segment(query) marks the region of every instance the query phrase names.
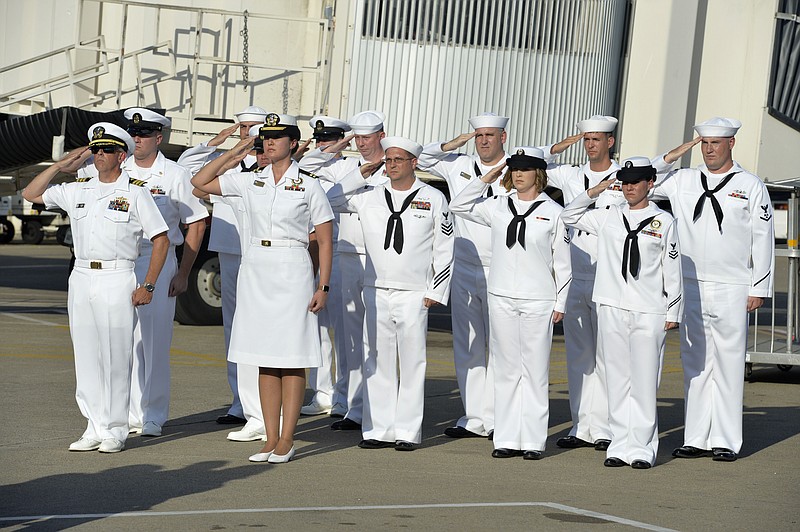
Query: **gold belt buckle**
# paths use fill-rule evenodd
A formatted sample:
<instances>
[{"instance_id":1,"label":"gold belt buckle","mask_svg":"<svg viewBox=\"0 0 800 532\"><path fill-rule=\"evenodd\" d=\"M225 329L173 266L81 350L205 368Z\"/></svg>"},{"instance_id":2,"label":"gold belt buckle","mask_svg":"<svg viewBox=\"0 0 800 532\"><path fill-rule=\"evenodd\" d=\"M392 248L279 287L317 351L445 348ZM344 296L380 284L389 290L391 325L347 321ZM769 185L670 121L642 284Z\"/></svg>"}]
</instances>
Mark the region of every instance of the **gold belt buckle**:
<instances>
[{"instance_id":1,"label":"gold belt buckle","mask_svg":"<svg viewBox=\"0 0 800 532\"><path fill-rule=\"evenodd\" d=\"M98 261L91 261L90 264L90 269L102 269L102 262Z\"/></svg>"},{"instance_id":2,"label":"gold belt buckle","mask_svg":"<svg viewBox=\"0 0 800 532\"><path fill-rule=\"evenodd\" d=\"M270 240L261 240L261 245L264 247L270 247L272 243L271 242Z\"/></svg>"}]
</instances>

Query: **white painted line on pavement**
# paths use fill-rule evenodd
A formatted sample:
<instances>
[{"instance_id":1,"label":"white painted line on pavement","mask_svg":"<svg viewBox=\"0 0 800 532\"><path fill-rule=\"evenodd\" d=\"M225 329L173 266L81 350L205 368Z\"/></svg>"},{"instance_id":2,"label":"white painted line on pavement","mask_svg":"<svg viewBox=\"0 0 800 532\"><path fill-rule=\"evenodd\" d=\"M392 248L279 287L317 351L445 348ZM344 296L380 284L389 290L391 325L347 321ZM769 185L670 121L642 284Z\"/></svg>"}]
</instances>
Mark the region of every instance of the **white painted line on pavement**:
<instances>
[{"instance_id":1,"label":"white painted line on pavement","mask_svg":"<svg viewBox=\"0 0 800 532\"><path fill-rule=\"evenodd\" d=\"M458 503L390 505L354 506L311 507L266 508L254 509L221 509L217 510L159 511L83 514L50 515L7 517L0 517L0 522L12 522L42 520L69 519L86 519L132 517L156 517L221 514L268 513L322 511L356 511L379 510L454 508L528 507L540 506L604 520L647 530L662 532L677 532L671 529L605 514L555 503L543 502L508 502L506 503Z\"/></svg>"},{"instance_id":2,"label":"white painted line on pavement","mask_svg":"<svg viewBox=\"0 0 800 532\"><path fill-rule=\"evenodd\" d=\"M39 324L50 326L62 326L62 324L51 322L17 314L11 313L0 312L0 316L3 316L18 319L20 320L33 322Z\"/></svg>"}]
</instances>

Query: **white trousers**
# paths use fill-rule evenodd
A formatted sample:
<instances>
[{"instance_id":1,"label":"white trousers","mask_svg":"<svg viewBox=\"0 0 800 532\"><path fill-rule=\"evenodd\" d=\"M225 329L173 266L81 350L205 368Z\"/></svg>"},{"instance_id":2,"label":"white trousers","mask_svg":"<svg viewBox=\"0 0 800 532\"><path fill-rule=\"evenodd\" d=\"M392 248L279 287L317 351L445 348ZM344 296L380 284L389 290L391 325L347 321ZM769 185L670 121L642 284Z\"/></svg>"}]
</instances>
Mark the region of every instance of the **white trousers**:
<instances>
[{"instance_id":1,"label":"white trousers","mask_svg":"<svg viewBox=\"0 0 800 532\"><path fill-rule=\"evenodd\" d=\"M130 409L129 422L131 426L141 427L144 422L152 421L161 426L167 421L169 411L170 393L170 352L175 311L175 297L169 297L169 286L177 271L177 262L174 247L170 246L166 260L156 283L151 302L135 308L137 320L134 332L134 352L130 398ZM137 282L143 285L150 262L150 254L139 256L135 263L135 271Z\"/></svg>"},{"instance_id":2,"label":"white trousers","mask_svg":"<svg viewBox=\"0 0 800 532\"><path fill-rule=\"evenodd\" d=\"M618 458L628 463L639 459L654 465L658 448L657 394L664 354L666 333L664 329L666 318L665 314L651 314L629 311L605 305L599 305L598 309L600 346L605 356L611 442L606 456Z\"/></svg>"},{"instance_id":3,"label":"white trousers","mask_svg":"<svg viewBox=\"0 0 800 532\"><path fill-rule=\"evenodd\" d=\"M450 299L451 303L454 363L457 380L465 413L455 424L477 434L486 435L494 428L494 406L493 359L489 354L489 317L486 282L488 275L488 268L456 260L453 270Z\"/></svg>"},{"instance_id":4,"label":"white trousers","mask_svg":"<svg viewBox=\"0 0 800 532\"><path fill-rule=\"evenodd\" d=\"M220 268L223 325L226 359L230 343L231 329L236 306L236 290L238 274L242 255L218 252L218 257ZM232 393L232 402L227 414L238 417L245 417L239 394L237 364L227 360L227 380Z\"/></svg>"},{"instance_id":5,"label":"white trousers","mask_svg":"<svg viewBox=\"0 0 800 532\"><path fill-rule=\"evenodd\" d=\"M748 286L699 281L684 278L685 315L681 327L681 354L684 376L685 406L685 426L684 445L705 449L721 447L730 449L738 453L742 445L742 428L744 373L748 326L748 315L746 309Z\"/></svg>"},{"instance_id":6,"label":"white trousers","mask_svg":"<svg viewBox=\"0 0 800 532\"><path fill-rule=\"evenodd\" d=\"M611 439L609 424L609 411L606 387L606 365L601 352L598 348L598 318L595 304L592 300L594 281L573 279L569 291L563 323L566 352L569 398L572 426L569 435L592 443L600 439Z\"/></svg>"},{"instance_id":7,"label":"white trousers","mask_svg":"<svg viewBox=\"0 0 800 532\"><path fill-rule=\"evenodd\" d=\"M549 363L553 328L552 317L555 301L516 299L494 295L490 293L488 297L491 332L491 352L495 360L494 372L495 410L494 449L503 448L519 450L544 450L548 431L549 407L548 387L549 383Z\"/></svg>"},{"instance_id":8,"label":"white trousers","mask_svg":"<svg viewBox=\"0 0 800 532\"><path fill-rule=\"evenodd\" d=\"M310 389L314 391L314 397L320 405L332 405L337 403L346 404L346 382L342 379L340 371L339 350L334 351L334 345L331 339L331 333L335 335L335 331L340 328L339 322L341 317L339 311L341 296L338 254L334 254L328 296L326 306L318 315L322 360L322 367L309 369L308 385ZM334 368L334 358L336 363Z\"/></svg>"},{"instance_id":9,"label":"white trousers","mask_svg":"<svg viewBox=\"0 0 800 532\"><path fill-rule=\"evenodd\" d=\"M127 439L129 428L128 422L135 313L131 298L136 286L136 279L133 269L123 270L94 270L82 268L74 268L69 279L68 304L69 321L75 359L76 381L76 400L82 414L88 421L83 438L98 440L113 438L123 442Z\"/></svg>"},{"instance_id":10,"label":"white trousers","mask_svg":"<svg viewBox=\"0 0 800 532\"><path fill-rule=\"evenodd\" d=\"M345 417L358 423L362 423L363 413L363 384L362 367L364 355L364 330L365 308L362 295L367 256L355 253L339 253L340 274L339 327L335 332L336 351L341 379L346 382L346 395L347 413Z\"/></svg>"},{"instance_id":11,"label":"white trousers","mask_svg":"<svg viewBox=\"0 0 800 532\"><path fill-rule=\"evenodd\" d=\"M423 306L424 291L387 289L365 286L363 292L366 311L364 335L364 384L362 434L364 438L385 441L401 440L416 443L421 443L424 402L424 388L426 365L426 341L428 310Z\"/></svg>"},{"instance_id":12,"label":"white trousers","mask_svg":"<svg viewBox=\"0 0 800 532\"><path fill-rule=\"evenodd\" d=\"M263 431L264 427L258 388L258 367L244 364L239 364L227 360L227 376L233 399L228 414L247 419L247 429ZM227 358L230 342L232 325L236 307L236 294L238 275L241 262L241 254L218 253L220 267L222 298L223 325L226 354Z\"/></svg>"}]
</instances>

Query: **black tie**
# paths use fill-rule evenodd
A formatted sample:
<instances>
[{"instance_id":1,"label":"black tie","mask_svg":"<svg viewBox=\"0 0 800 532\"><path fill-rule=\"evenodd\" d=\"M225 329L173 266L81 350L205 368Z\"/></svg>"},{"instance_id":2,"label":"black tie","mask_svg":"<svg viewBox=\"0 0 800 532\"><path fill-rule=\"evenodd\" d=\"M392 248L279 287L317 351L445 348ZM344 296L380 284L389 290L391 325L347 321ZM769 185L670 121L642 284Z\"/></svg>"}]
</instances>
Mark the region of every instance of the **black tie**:
<instances>
[{"instance_id":1,"label":"black tie","mask_svg":"<svg viewBox=\"0 0 800 532\"><path fill-rule=\"evenodd\" d=\"M543 200L535 203L522 215L518 215L512 199L509 195L508 200L508 205L513 217L507 228L507 235L506 244L509 249L513 247L518 241L524 250L525 248L525 239L526 223L525 218L529 215L544 202Z\"/></svg>"},{"instance_id":2,"label":"black tie","mask_svg":"<svg viewBox=\"0 0 800 532\"><path fill-rule=\"evenodd\" d=\"M474 169L476 177L479 179L482 177L482 173L477 163L478 162L474 162ZM490 198L494 196L492 188L491 184L490 184L486 192L486 198Z\"/></svg>"},{"instance_id":3,"label":"black tie","mask_svg":"<svg viewBox=\"0 0 800 532\"><path fill-rule=\"evenodd\" d=\"M719 202L714 195L724 187L732 178L738 172L733 172L725 176L722 180L713 190L709 190L708 185L707 176L701 171L701 182L704 192L697 201L694 211L693 222L696 222L702 213L706 198L710 198L712 207L717 221L720 232L722 231L723 212Z\"/></svg>"},{"instance_id":4,"label":"black tie","mask_svg":"<svg viewBox=\"0 0 800 532\"><path fill-rule=\"evenodd\" d=\"M392 213L388 219L384 247L384 249L388 249L393 239L393 247L398 254L402 254L404 240L403 231L403 225L401 215L410 205L417 193L420 189L414 190L404 201L399 211L395 211L393 205L392 196L387 187L384 190L387 204L390 211Z\"/></svg>"},{"instance_id":5,"label":"black tie","mask_svg":"<svg viewBox=\"0 0 800 532\"><path fill-rule=\"evenodd\" d=\"M243 172L247 173L248 172L253 172L259 169L258 162L252 163L254 164L249 167L246 166L243 160L240 163L242 171Z\"/></svg>"},{"instance_id":6,"label":"black tie","mask_svg":"<svg viewBox=\"0 0 800 532\"><path fill-rule=\"evenodd\" d=\"M638 233L652 222L656 215L652 216L642 221L635 230L631 230L628 221L624 214L622 216L627 234L624 243L621 274L627 283L627 276L628 270L634 278L638 275L640 264L640 254L638 244Z\"/></svg>"}]
</instances>

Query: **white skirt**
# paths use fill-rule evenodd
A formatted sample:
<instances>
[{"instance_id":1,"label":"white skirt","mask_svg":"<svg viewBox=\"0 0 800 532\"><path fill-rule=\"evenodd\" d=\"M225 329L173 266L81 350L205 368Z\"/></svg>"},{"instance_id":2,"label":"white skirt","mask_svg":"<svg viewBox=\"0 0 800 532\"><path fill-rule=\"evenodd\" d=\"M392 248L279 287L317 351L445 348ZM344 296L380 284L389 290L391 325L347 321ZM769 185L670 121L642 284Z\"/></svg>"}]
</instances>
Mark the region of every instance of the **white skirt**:
<instances>
[{"instance_id":1,"label":"white skirt","mask_svg":"<svg viewBox=\"0 0 800 532\"><path fill-rule=\"evenodd\" d=\"M317 315L309 311L308 307L315 290L310 256L306 248L287 248L252 246L243 256L237 284L237 302L232 327L229 355L230 361L254 366L276 368L308 368L321 366L320 336Z\"/></svg>"}]
</instances>

